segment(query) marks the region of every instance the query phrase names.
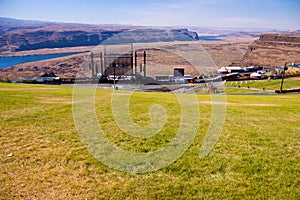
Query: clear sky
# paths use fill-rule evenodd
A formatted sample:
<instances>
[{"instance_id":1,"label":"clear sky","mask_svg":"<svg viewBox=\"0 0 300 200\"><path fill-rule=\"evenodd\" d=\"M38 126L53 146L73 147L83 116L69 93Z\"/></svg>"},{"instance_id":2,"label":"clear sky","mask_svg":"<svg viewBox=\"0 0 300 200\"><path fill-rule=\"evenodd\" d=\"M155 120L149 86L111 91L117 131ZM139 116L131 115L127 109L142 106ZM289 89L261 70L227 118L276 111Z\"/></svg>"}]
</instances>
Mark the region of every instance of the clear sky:
<instances>
[{"instance_id":1,"label":"clear sky","mask_svg":"<svg viewBox=\"0 0 300 200\"><path fill-rule=\"evenodd\" d=\"M300 0L0 0L0 16L21 19L64 22L93 23L91 24L119 24L142 25L167 26L188 26L211 27L257 28L297 29L300 29Z\"/></svg>"}]
</instances>

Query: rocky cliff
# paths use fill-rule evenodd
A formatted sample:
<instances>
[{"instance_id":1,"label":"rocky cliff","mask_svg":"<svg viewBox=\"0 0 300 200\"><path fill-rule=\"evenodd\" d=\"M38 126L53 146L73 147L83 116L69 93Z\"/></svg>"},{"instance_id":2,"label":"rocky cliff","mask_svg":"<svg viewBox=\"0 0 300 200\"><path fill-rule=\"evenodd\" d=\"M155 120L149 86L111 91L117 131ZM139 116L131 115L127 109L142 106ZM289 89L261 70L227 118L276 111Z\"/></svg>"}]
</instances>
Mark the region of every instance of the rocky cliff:
<instances>
[{"instance_id":1,"label":"rocky cliff","mask_svg":"<svg viewBox=\"0 0 300 200\"><path fill-rule=\"evenodd\" d=\"M240 62L241 65L246 66L256 65L269 67L282 66L286 63L300 63L300 34L262 34L260 38L252 43L244 56Z\"/></svg>"},{"instance_id":2,"label":"rocky cliff","mask_svg":"<svg viewBox=\"0 0 300 200\"><path fill-rule=\"evenodd\" d=\"M198 36L196 32L192 32L186 29L167 29L145 28L130 26L106 25L96 25L74 24L39 22L8 19L6 18L0 18L0 51L16 51L33 50L47 48L58 48L84 46L95 46L105 41L109 38L115 37L114 41L118 43L125 43L146 42L175 41L198 40Z\"/></svg>"}]
</instances>

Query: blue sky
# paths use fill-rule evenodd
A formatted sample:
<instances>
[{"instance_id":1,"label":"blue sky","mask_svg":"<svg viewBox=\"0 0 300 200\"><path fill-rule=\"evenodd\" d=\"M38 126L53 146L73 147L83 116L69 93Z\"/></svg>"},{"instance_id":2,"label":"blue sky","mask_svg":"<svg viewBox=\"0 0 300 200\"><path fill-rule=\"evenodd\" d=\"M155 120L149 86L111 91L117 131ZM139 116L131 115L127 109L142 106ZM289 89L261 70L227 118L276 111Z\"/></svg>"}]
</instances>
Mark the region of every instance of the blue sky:
<instances>
[{"instance_id":1,"label":"blue sky","mask_svg":"<svg viewBox=\"0 0 300 200\"><path fill-rule=\"evenodd\" d=\"M41 0L0 0L0 16L21 19L25 19L49 21L86 23L101 24L101 23L110 24L152 25L156 26L188 26L211 27L257 28L297 29L300 29L300 0L138 0Z\"/></svg>"}]
</instances>

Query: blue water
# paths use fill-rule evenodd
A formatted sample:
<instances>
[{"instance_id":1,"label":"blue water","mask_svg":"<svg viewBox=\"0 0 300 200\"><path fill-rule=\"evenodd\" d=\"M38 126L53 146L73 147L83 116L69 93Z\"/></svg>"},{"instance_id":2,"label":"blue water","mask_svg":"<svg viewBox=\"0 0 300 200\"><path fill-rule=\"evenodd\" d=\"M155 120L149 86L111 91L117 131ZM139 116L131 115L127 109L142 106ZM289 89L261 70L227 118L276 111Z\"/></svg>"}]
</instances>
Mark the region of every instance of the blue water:
<instances>
[{"instance_id":1,"label":"blue water","mask_svg":"<svg viewBox=\"0 0 300 200\"><path fill-rule=\"evenodd\" d=\"M23 56L3 57L0 57L0 68L5 68L16 65L22 63L27 62L31 62L44 60L56 58L72 55L77 53L60 53L58 54L49 54L41 55Z\"/></svg>"},{"instance_id":2,"label":"blue water","mask_svg":"<svg viewBox=\"0 0 300 200\"><path fill-rule=\"evenodd\" d=\"M199 40L211 41L220 40L221 40L221 36L199 36Z\"/></svg>"}]
</instances>

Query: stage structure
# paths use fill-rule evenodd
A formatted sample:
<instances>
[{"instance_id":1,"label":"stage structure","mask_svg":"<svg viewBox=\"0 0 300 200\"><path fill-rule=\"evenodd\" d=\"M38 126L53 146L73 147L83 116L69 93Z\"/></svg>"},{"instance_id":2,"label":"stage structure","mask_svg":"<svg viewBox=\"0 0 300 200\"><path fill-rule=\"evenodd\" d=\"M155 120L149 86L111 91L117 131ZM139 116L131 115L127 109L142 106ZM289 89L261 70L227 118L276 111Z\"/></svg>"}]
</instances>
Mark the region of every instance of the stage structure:
<instances>
[{"instance_id":1,"label":"stage structure","mask_svg":"<svg viewBox=\"0 0 300 200\"><path fill-rule=\"evenodd\" d=\"M124 53L119 53L116 49L116 51L111 50L109 53L105 44L101 50L91 52L89 56L89 68L92 73L92 77L96 77L100 74L109 76L112 75L119 76L126 75L131 76L138 75L142 75L146 77L146 70L147 58L146 51L139 50L133 51L133 46L131 43L131 49ZM112 46L114 45L110 45L110 47Z\"/></svg>"}]
</instances>

